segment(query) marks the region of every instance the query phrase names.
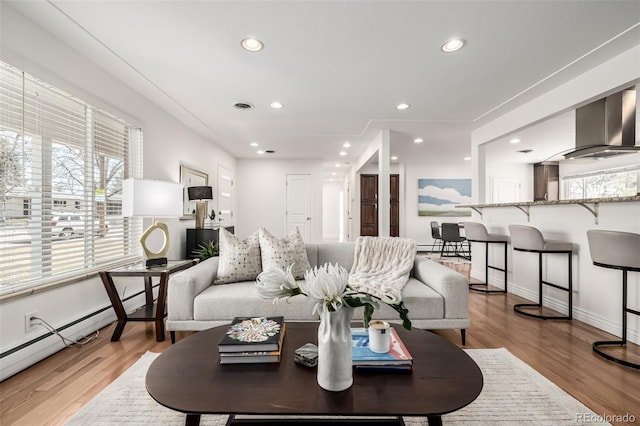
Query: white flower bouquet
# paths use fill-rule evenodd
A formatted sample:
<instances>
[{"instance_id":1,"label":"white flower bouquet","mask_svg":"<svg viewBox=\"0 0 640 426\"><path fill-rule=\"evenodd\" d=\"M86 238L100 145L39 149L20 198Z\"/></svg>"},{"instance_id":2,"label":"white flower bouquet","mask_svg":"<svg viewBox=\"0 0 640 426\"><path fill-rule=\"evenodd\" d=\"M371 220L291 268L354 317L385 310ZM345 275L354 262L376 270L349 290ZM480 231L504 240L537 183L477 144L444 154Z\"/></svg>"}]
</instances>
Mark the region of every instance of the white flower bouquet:
<instances>
[{"instance_id":1,"label":"white flower bouquet","mask_svg":"<svg viewBox=\"0 0 640 426\"><path fill-rule=\"evenodd\" d=\"M383 301L398 312L404 328L411 330L411 322L408 316L408 311L401 300L397 301L384 300L370 294L358 291L349 285L349 274L345 268L337 264L327 263L323 265L315 267L305 272L304 280L298 285L291 271L293 265L289 266L285 272L279 268L270 268L259 274L256 281L256 285L260 295L264 298L278 300L286 300L292 296L303 295L316 301L312 313L320 313L320 309L332 312L337 311L343 306L348 306L353 308L364 307L364 326L367 327L375 310L379 308L379 301Z\"/></svg>"}]
</instances>

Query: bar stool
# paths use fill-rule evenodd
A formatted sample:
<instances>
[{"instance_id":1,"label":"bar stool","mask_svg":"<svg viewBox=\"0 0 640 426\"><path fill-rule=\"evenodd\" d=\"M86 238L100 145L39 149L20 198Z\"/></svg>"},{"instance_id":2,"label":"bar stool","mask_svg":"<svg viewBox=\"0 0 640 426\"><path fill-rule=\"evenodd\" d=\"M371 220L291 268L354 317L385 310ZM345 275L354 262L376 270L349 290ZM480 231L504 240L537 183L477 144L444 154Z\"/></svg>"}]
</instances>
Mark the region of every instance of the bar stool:
<instances>
[{"instance_id":1,"label":"bar stool","mask_svg":"<svg viewBox=\"0 0 640 426\"><path fill-rule=\"evenodd\" d=\"M626 232L598 230L588 230L587 234L591 257L593 264L601 267L622 270L622 340L616 341L597 341L592 344L592 350L601 357L632 368L640 369L640 364L630 362L613 356L600 349L601 346L626 346L627 340L627 312L640 316L640 312L627 307L627 271L640 272L640 235Z\"/></svg>"},{"instance_id":2,"label":"bar stool","mask_svg":"<svg viewBox=\"0 0 640 426\"><path fill-rule=\"evenodd\" d=\"M486 228L483 224L475 222L464 222L464 226L466 239L469 243L474 242L484 243L485 247L485 283L469 283L469 289L478 292L490 294L507 292L507 253L508 237L504 235L493 234L489 234ZM489 244L504 244L504 269L495 266L489 265ZM488 287L489 269L490 268L504 273L504 290L491 290L487 288L475 288L478 287Z\"/></svg>"},{"instance_id":3,"label":"bar stool","mask_svg":"<svg viewBox=\"0 0 640 426\"><path fill-rule=\"evenodd\" d=\"M509 225L511 237L511 242L514 250L518 251L538 253L538 269L539 299L537 304L518 304L514 305L514 311L523 315L535 318L544 319L572 320L572 265L573 245L569 243L545 240L540 231L534 227L521 225ZM542 308L543 296L543 284L568 292L568 314L565 316L551 316L532 313L522 310L522 308ZM542 266L543 254L567 254L568 260L568 288L542 280L543 270Z\"/></svg>"},{"instance_id":4,"label":"bar stool","mask_svg":"<svg viewBox=\"0 0 640 426\"><path fill-rule=\"evenodd\" d=\"M438 243L439 240L441 246L442 242L442 238L440 232L439 223L436 221L431 221L430 224L431 231L431 235L433 239L433 242L430 250L433 254L435 248Z\"/></svg>"},{"instance_id":5,"label":"bar stool","mask_svg":"<svg viewBox=\"0 0 640 426\"><path fill-rule=\"evenodd\" d=\"M466 238L460 235L460 228L458 223L442 223L442 237L443 243L441 251L441 257L445 257L444 254L449 242L449 247L453 246L454 252L453 256L447 254L447 257L462 257L470 260L470 250L467 250L467 254L465 256L464 243L466 242Z\"/></svg>"}]
</instances>

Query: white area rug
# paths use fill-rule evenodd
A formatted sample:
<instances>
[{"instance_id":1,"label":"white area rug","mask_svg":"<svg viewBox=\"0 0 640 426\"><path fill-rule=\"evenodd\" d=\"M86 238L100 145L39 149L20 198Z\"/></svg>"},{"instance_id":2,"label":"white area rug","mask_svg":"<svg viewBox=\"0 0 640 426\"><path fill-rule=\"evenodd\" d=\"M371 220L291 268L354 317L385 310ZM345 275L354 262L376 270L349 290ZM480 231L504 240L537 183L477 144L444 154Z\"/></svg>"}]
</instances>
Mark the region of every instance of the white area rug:
<instances>
[{"instance_id":1,"label":"white area rug","mask_svg":"<svg viewBox=\"0 0 640 426\"><path fill-rule=\"evenodd\" d=\"M484 376L484 387L481 394L472 404L456 412L443 416L443 424L448 425L566 425L603 424L593 412L505 349L470 349L466 351L480 367ZM146 391L144 382L147 369L158 354L148 352L129 369L99 394L68 421L67 425L79 425L106 426L127 424L156 426L161 425L184 425L185 415L168 409L154 402ZM200 423L204 426L221 426L226 424L227 416L203 415ZM406 425L427 425L427 418L405 417ZM591 418L593 423L585 422L584 418Z\"/></svg>"}]
</instances>

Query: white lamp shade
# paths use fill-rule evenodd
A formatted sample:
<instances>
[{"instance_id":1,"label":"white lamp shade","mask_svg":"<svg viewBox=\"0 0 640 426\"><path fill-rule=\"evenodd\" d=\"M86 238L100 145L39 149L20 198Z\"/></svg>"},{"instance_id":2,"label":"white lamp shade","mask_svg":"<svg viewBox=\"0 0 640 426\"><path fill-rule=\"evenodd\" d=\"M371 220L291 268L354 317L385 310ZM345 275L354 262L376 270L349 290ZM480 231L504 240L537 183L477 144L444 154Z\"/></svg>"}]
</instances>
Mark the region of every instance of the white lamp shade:
<instances>
[{"instance_id":1,"label":"white lamp shade","mask_svg":"<svg viewBox=\"0 0 640 426\"><path fill-rule=\"evenodd\" d=\"M182 215L183 209L182 205L183 201L183 188L182 184L164 181L129 178L123 181L123 195L122 208L123 216L128 217L134 216L153 217L178 217Z\"/></svg>"}]
</instances>

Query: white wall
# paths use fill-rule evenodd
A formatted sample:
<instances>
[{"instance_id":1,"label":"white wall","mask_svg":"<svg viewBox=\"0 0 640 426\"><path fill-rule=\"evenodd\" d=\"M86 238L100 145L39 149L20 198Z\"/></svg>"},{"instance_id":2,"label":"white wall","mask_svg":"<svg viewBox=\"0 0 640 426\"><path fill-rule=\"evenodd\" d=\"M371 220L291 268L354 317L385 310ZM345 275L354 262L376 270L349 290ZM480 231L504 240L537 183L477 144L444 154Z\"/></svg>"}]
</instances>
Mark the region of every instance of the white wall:
<instances>
[{"instance_id":1,"label":"white wall","mask_svg":"<svg viewBox=\"0 0 640 426\"><path fill-rule=\"evenodd\" d=\"M317 242L322 240L322 193L323 177L322 162L318 160L240 159L237 162L236 180L238 189L237 194L236 225L235 234L243 238L258 230L260 227L264 227L276 237L284 237L286 233L286 220L285 216L286 198L286 174L311 174L312 192L311 241Z\"/></svg>"},{"instance_id":2,"label":"white wall","mask_svg":"<svg viewBox=\"0 0 640 426\"><path fill-rule=\"evenodd\" d=\"M492 193L494 180L502 178L518 180L520 183L520 199L512 201L533 201L533 168L532 164L500 164L488 158L485 163L485 167L486 177L485 182L486 186L485 190L487 202L492 202Z\"/></svg>"},{"instance_id":3,"label":"white wall","mask_svg":"<svg viewBox=\"0 0 640 426\"><path fill-rule=\"evenodd\" d=\"M212 141L188 128L103 70L39 27L5 3L1 4L0 29L0 59L112 113L142 128L144 133L144 177L179 182L179 164L185 164L209 174L211 183L216 183L218 162L235 171L235 158L221 149ZM110 305L107 295L100 280L95 277L80 282L30 296L3 301L0 307L0 352L4 353L45 333L44 328L38 328L37 332L25 333L24 314L35 311L55 327L63 326ZM42 341L0 359L0 380L9 376L59 350L63 347L58 337L48 337ZM166 220L170 228L172 246L169 253L169 258L183 258L185 247L185 228L194 226L194 221ZM71 337L86 335L114 320L115 316L111 308L103 313L64 330L65 335ZM126 291L127 296L143 289L142 281L121 281L116 282L121 293ZM128 304L127 309L144 304L140 297ZM122 338L126 339L126 327Z\"/></svg>"},{"instance_id":4,"label":"white wall","mask_svg":"<svg viewBox=\"0 0 640 426\"><path fill-rule=\"evenodd\" d=\"M336 241L340 239L340 222L341 200L344 196L344 186L342 182L338 181L332 182L324 182L322 192L322 200L323 198L322 208L323 212L322 217L322 239L327 240Z\"/></svg>"},{"instance_id":5,"label":"white wall","mask_svg":"<svg viewBox=\"0 0 640 426\"><path fill-rule=\"evenodd\" d=\"M413 239L418 243L419 249L429 248L433 241L431 234L429 223L434 220L440 222L444 221L449 222L456 222L462 220L468 220L470 217L450 217L442 218L427 216L418 216L418 179L423 178L430 178L445 179L449 178L462 179L471 179L471 165L468 163L453 162L449 164L441 163L427 163L405 164L404 215L401 215L401 221L404 221L406 225L404 237Z\"/></svg>"}]
</instances>

